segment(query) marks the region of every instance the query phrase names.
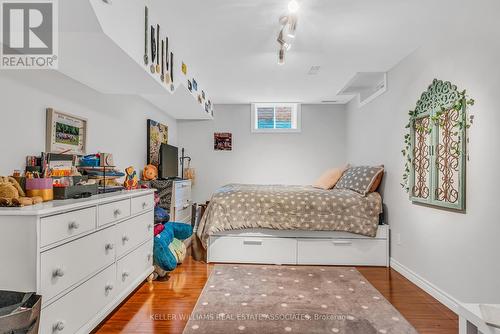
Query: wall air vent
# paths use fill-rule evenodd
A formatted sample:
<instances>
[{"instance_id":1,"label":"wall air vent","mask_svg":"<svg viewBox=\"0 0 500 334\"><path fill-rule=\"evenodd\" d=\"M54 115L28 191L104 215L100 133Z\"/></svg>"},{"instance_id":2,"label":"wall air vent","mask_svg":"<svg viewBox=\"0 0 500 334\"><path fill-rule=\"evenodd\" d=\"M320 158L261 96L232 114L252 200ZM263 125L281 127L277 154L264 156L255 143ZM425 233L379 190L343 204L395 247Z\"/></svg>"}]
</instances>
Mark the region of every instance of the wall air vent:
<instances>
[{"instance_id":1,"label":"wall air vent","mask_svg":"<svg viewBox=\"0 0 500 334\"><path fill-rule=\"evenodd\" d=\"M322 66L316 65L313 66L312 65L309 71L308 70L308 75L314 75L318 74L319 71L321 67Z\"/></svg>"}]
</instances>

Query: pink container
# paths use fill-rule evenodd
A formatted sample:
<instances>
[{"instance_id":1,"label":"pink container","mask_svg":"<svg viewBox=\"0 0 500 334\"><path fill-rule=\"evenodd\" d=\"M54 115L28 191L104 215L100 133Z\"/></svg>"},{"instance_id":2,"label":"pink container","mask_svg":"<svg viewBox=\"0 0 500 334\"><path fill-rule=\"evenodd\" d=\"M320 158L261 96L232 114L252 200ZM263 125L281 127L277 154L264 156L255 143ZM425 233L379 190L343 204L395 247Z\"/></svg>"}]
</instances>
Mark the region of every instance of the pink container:
<instances>
[{"instance_id":1,"label":"pink container","mask_svg":"<svg viewBox=\"0 0 500 334\"><path fill-rule=\"evenodd\" d=\"M53 200L53 182L52 178L36 178L32 179L26 179L26 185L25 183L26 192L29 197L33 197L38 196L42 197L43 201L49 201Z\"/></svg>"},{"instance_id":2,"label":"pink container","mask_svg":"<svg viewBox=\"0 0 500 334\"><path fill-rule=\"evenodd\" d=\"M52 178L35 178L31 179L26 179L26 181L25 186L26 190L38 190L49 189L53 189L53 182Z\"/></svg>"}]
</instances>

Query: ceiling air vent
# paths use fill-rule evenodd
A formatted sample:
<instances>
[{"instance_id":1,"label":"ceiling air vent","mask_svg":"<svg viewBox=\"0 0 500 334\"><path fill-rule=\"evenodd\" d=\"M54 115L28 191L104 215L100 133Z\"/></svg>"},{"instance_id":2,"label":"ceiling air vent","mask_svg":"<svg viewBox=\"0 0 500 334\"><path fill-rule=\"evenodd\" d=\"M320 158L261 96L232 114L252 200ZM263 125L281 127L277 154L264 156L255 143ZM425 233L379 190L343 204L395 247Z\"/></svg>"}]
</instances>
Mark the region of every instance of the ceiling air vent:
<instances>
[{"instance_id":1,"label":"ceiling air vent","mask_svg":"<svg viewBox=\"0 0 500 334\"><path fill-rule=\"evenodd\" d=\"M319 71L321 67L322 66L316 65L313 66L312 65L309 71L308 70L308 75L314 75L318 74Z\"/></svg>"}]
</instances>

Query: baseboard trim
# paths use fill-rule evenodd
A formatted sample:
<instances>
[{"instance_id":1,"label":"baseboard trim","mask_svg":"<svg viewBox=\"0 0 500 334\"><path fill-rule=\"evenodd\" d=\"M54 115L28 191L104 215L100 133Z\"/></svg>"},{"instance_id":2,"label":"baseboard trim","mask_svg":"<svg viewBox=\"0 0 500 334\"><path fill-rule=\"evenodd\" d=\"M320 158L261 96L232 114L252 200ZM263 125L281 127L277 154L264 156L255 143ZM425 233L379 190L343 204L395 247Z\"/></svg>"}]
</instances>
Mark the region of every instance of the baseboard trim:
<instances>
[{"instance_id":1,"label":"baseboard trim","mask_svg":"<svg viewBox=\"0 0 500 334\"><path fill-rule=\"evenodd\" d=\"M459 311L459 307L460 303L454 298L419 275L407 267L403 265L393 258L391 256L390 266L406 278L429 294L447 307L457 315Z\"/></svg>"}]
</instances>

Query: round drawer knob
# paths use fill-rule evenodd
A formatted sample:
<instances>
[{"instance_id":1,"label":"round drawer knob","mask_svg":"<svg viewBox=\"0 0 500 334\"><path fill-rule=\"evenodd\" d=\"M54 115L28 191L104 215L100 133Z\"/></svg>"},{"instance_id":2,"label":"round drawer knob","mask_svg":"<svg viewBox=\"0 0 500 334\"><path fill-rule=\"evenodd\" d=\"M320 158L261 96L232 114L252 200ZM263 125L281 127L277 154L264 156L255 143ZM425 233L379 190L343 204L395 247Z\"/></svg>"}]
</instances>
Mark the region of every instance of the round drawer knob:
<instances>
[{"instance_id":1,"label":"round drawer knob","mask_svg":"<svg viewBox=\"0 0 500 334\"><path fill-rule=\"evenodd\" d=\"M112 284L107 284L105 287L105 291L107 292L111 291L114 287Z\"/></svg>"},{"instance_id":2,"label":"round drawer knob","mask_svg":"<svg viewBox=\"0 0 500 334\"><path fill-rule=\"evenodd\" d=\"M68 226L69 229L77 229L79 228L79 224L75 221L73 221L69 223Z\"/></svg>"},{"instance_id":3,"label":"round drawer knob","mask_svg":"<svg viewBox=\"0 0 500 334\"><path fill-rule=\"evenodd\" d=\"M124 243L128 241L129 241L129 237L125 235L122 237L122 240Z\"/></svg>"},{"instance_id":4,"label":"round drawer knob","mask_svg":"<svg viewBox=\"0 0 500 334\"><path fill-rule=\"evenodd\" d=\"M123 272L122 275L122 280L124 280L128 277L130 276L129 272Z\"/></svg>"},{"instance_id":5,"label":"round drawer knob","mask_svg":"<svg viewBox=\"0 0 500 334\"><path fill-rule=\"evenodd\" d=\"M63 277L64 275L64 270L62 268L58 268L54 270L53 271L52 276L55 277Z\"/></svg>"},{"instance_id":6,"label":"round drawer knob","mask_svg":"<svg viewBox=\"0 0 500 334\"><path fill-rule=\"evenodd\" d=\"M61 331L63 330L65 326L63 321L59 321L53 325L53 331Z\"/></svg>"},{"instance_id":7,"label":"round drawer knob","mask_svg":"<svg viewBox=\"0 0 500 334\"><path fill-rule=\"evenodd\" d=\"M121 215L121 210L117 209L115 210L114 211L114 215L115 217Z\"/></svg>"},{"instance_id":8,"label":"round drawer knob","mask_svg":"<svg viewBox=\"0 0 500 334\"><path fill-rule=\"evenodd\" d=\"M142 207L144 210L147 206L147 203L145 202L142 203Z\"/></svg>"},{"instance_id":9,"label":"round drawer knob","mask_svg":"<svg viewBox=\"0 0 500 334\"><path fill-rule=\"evenodd\" d=\"M153 224L148 224L147 228L149 229L147 230L151 230L153 228Z\"/></svg>"},{"instance_id":10,"label":"round drawer knob","mask_svg":"<svg viewBox=\"0 0 500 334\"><path fill-rule=\"evenodd\" d=\"M114 248L114 244L110 243L109 243L105 245L105 249L108 250L112 250Z\"/></svg>"}]
</instances>

